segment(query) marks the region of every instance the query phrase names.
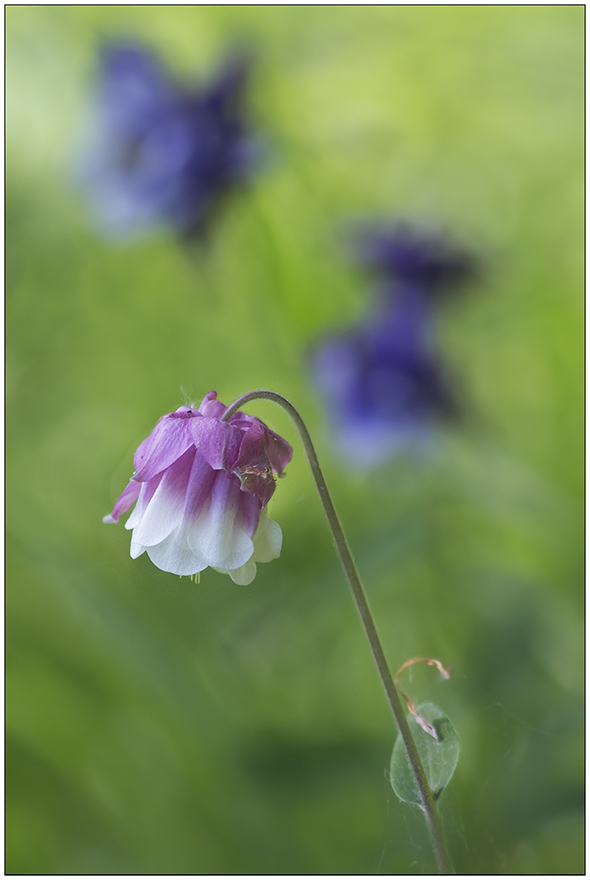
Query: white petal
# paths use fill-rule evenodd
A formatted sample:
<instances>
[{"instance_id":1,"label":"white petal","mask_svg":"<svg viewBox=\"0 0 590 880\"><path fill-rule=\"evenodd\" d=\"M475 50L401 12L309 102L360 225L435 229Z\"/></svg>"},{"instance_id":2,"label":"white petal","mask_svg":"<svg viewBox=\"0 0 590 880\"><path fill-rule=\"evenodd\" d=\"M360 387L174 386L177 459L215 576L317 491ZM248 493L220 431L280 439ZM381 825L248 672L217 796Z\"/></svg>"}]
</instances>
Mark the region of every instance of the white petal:
<instances>
[{"instance_id":1,"label":"white petal","mask_svg":"<svg viewBox=\"0 0 590 880\"><path fill-rule=\"evenodd\" d=\"M137 558L144 552L146 548L142 545L132 540L130 550L130 555L133 559Z\"/></svg>"},{"instance_id":2,"label":"white petal","mask_svg":"<svg viewBox=\"0 0 590 880\"><path fill-rule=\"evenodd\" d=\"M125 524L125 529L134 529L141 521L143 514L145 510L145 504L141 504L141 494L140 497L136 503L136 505L132 511Z\"/></svg>"},{"instance_id":3,"label":"white petal","mask_svg":"<svg viewBox=\"0 0 590 880\"><path fill-rule=\"evenodd\" d=\"M207 567L207 563L195 555L189 547L185 536L183 541L181 530L176 530L163 541L156 545L147 548L148 555L153 563L162 570L174 574L184 576L194 574L203 570Z\"/></svg>"},{"instance_id":4,"label":"white petal","mask_svg":"<svg viewBox=\"0 0 590 880\"><path fill-rule=\"evenodd\" d=\"M251 559L239 568L231 570L216 568L220 573L229 574L234 583L245 586L250 584L254 580L257 570L256 563Z\"/></svg>"},{"instance_id":5,"label":"white petal","mask_svg":"<svg viewBox=\"0 0 590 880\"><path fill-rule=\"evenodd\" d=\"M125 524L125 529L133 529L140 523L149 502L153 496L155 490L152 483L143 483L141 486L139 495L136 503Z\"/></svg>"},{"instance_id":6,"label":"white petal","mask_svg":"<svg viewBox=\"0 0 590 880\"><path fill-rule=\"evenodd\" d=\"M265 510L262 510L258 528L253 540L254 546L254 553L252 558L256 562L268 562L280 556L282 544L282 532L280 526L275 522L267 517Z\"/></svg>"},{"instance_id":7,"label":"white petal","mask_svg":"<svg viewBox=\"0 0 590 880\"><path fill-rule=\"evenodd\" d=\"M188 476L192 462L191 456L188 471L186 467L185 456L169 468L164 475L133 533L133 541L148 546L153 546L163 542L180 523L184 505Z\"/></svg>"},{"instance_id":8,"label":"white petal","mask_svg":"<svg viewBox=\"0 0 590 880\"><path fill-rule=\"evenodd\" d=\"M212 496L205 504L190 530L188 536L189 545L196 555L206 560L209 566L226 570L238 568L245 564L252 555L254 548L252 540L240 521L236 522L239 500L239 484L233 486L224 472L220 472L213 487Z\"/></svg>"}]
</instances>

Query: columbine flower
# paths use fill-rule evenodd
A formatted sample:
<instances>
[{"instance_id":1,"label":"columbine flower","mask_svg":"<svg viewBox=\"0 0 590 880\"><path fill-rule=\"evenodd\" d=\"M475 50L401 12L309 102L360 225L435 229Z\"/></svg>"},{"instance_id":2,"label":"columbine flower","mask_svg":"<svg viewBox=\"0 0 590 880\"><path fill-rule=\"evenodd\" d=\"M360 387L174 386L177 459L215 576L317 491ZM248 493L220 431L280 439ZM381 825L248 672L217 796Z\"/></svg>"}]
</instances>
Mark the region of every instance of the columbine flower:
<instances>
[{"instance_id":1,"label":"columbine flower","mask_svg":"<svg viewBox=\"0 0 590 880\"><path fill-rule=\"evenodd\" d=\"M94 143L84 164L83 177L99 218L107 232L119 236L143 231L160 223L169 223L182 235L202 233L219 201L231 187L245 179L253 166L255 145L247 130L242 101L249 64L245 55L229 57L209 84L200 90L184 88L174 82L151 51L134 43L106 44L102 51L99 74Z\"/></svg>"},{"instance_id":2,"label":"columbine flower","mask_svg":"<svg viewBox=\"0 0 590 880\"><path fill-rule=\"evenodd\" d=\"M359 262L375 270L386 286L395 294L400 287L417 286L424 294L439 294L443 292L456 290L459 285L473 275L475 266L472 255L455 247L438 234L420 230L401 224L396 224L389 227L362 227L357 234L356 249Z\"/></svg>"},{"instance_id":3,"label":"columbine flower","mask_svg":"<svg viewBox=\"0 0 590 880\"><path fill-rule=\"evenodd\" d=\"M238 411L227 423L220 421L227 407L217 400L216 392L212 391L205 396L198 410L184 406L160 419L151 435L138 447L134 459L135 473L109 515L102 520L107 523L118 522L120 515L137 503L126 524L126 529L132 529L131 555L134 559L146 550L153 563L162 570L179 575L191 575L210 567L229 575L236 584L247 585L255 578L257 562L268 562L280 555L282 536L280 526L267 517L266 507L275 489L275 474L281 476L293 453L290 445L258 419Z\"/></svg>"},{"instance_id":4,"label":"columbine flower","mask_svg":"<svg viewBox=\"0 0 590 880\"><path fill-rule=\"evenodd\" d=\"M361 468L369 468L380 464L403 449L421 449L428 440L433 422L439 417L452 415L456 410L455 394L437 355L421 343L426 328L414 324L413 303L400 303L395 310L381 310L353 331L327 339L315 352L313 362L316 383L323 397L332 424L335 444L342 454Z\"/></svg>"},{"instance_id":5,"label":"columbine flower","mask_svg":"<svg viewBox=\"0 0 590 880\"><path fill-rule=\"evenodd\" d=\"M346 333L329 337L314 352L312 365L317 386L324 399L333 428L335 443L343 455L360 467L372 467L382 463L402 449L421 449L428 443L433 425L440 418L454 415L458 410L455 391L436 349L434 328L436 294L469 276L473 262L465 254L449 249L439 238L423 235L403 227L366 233L361 241L361 259L379 272L382 282L376 306L359 325Z\"/></svg>"}]
</instances>

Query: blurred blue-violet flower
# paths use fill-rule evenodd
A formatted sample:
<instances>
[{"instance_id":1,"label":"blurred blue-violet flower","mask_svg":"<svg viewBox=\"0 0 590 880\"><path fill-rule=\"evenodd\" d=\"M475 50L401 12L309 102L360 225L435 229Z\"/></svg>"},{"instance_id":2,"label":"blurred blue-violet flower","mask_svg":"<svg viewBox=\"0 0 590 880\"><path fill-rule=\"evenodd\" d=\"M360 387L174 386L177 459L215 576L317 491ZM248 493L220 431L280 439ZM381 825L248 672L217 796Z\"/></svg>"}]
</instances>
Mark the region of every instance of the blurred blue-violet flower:
<instances>
[{"instance_id":1,"label":"blurred blue-violet flower","mask_svg":"<svg viewBox=\"0 0 590 880\"><path fill-rule=\"evenodd\" d=\"M442 291L449 291L472 274L473 262L470 256L450 247L439 237L400 226L389 229L364 230L359 237L359 261L376 271L380 281L376 303L358 325L348 331L325 338L312 352L312 368L316 385L324 400L333 430L335 445L342 455L363 469L378 466L402 450L423 450L429 445L433 427L438 420L455 416L459 410L456 391L436 348L436 304Z\"/></svg>"},{"instance_id":2,"label":"blurred blue-violet flower","mask_svg":"<svg viewBox=\"0 0 590 880\"><path fill-rule=\"evenodd\" d=\"M146 550L152 562L162 570L179 575L194 575L209 566L230 576L235 583L246 586L255 578L257 562L268 562L280 555L282 535L279 525L268 518L266 508L275 488L275 474L281 477L292 456L292 447L257 418L238 412L226 422L220 420L228 407L217 400L216 392L210 391L197 409L184 406L162 417L149 437L140 444L134 456L135 473L104 522L113 523L135 503L135 507L125 525L132 530L131 555L135 559Z\"/></svg>"},{"instance_id":3,"label":"blurred blue-violet flower","mask_svg":"<svg viewBox=\"0 0 590 880\"><path fill-rule=\"evenodd\" d=\"M441 234L407 225L377 226L367 225L356 230L354 246L356 261L373 270L381 280L384 290L389 289L395 296L401 287L418 287L426 295L439 295L457 291L462 283L474 276L475 264L473 255L446 240Z\"/></svg>"},{"instance_id":4,"label":"blurred blue-violet flower","mask_svg":"<svg viewBox=\"0 0 590 880\"><path fill-rule=\"evenodd\" d=\"M93 133L82 164L81 176L103 231L116 238L140 234L158 225L168 224L183 237L198 236L205 232L216 208L230 190L247 179L257 163L258 144L249 132L244 105L244 95L251 59L246 53L234 53L228 56L208 84L200 88L183 87L171 77L151 50L133 42L105 43L100 57Z\"/></svg>"}]
</instances>

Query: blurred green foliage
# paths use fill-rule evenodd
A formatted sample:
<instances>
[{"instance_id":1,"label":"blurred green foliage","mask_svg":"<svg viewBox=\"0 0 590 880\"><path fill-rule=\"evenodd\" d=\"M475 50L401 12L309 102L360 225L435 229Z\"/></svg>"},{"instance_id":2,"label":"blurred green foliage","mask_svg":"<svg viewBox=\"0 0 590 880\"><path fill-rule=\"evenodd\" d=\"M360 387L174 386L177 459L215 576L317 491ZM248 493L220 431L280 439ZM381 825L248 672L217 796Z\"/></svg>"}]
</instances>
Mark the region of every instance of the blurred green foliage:
<instances>
[{"instance_id":1,"label":"blurred green foliage","mask_svg":"<svg viewBox=\"0 0 590 880\"><path fill-rule=\"evenodd\" d=\"M440 803L455 866L460 873L583 873L583 425L582 388L583 342L583 6L9 6L6 13L7 83L7 873L378 874L429 872L432 864L420 811L398 802L385 775L396 733L295 433L284 414L262 401L250 410L294 442L295 458L271 505L284 531L284 553L244 589L208 569L197 586L129 557L129 532L100 523L132 472L132 452L162 414L215 388L225 403L255 387L269 387L291 398L309 423L359 566L393 670L417 654L437 657L455 673L443 684L431 669L415 669L404 684L416 700L432 699L448 713L462 741L461 761ZM187 254L165 233L121 246L99 240L72 175L99 39L130 34L150 43L182 76L205 74L230 40L246 39L259 53L252 105L273 159L249 188L225 206L208 250ZM434 221L481 254L484 268L480 285L444 314L440 342L463 385L469 416L441 441L431 461L397 460L376 474L361 475L332 457L326 426L306 370L306 350L325 329L350 323L366 304L368 285L338 246L339 224L360 214Z\"/></svg>"}]
</instances>

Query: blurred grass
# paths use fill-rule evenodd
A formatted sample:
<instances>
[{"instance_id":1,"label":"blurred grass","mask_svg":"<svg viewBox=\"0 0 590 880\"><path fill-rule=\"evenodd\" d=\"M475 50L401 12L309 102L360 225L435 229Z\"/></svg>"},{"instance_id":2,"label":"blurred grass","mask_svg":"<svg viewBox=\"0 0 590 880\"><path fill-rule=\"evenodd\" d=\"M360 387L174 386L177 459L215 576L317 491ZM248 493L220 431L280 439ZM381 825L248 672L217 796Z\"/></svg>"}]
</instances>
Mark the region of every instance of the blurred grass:
<instances>
[{"instance_id":1,"label":"blurred grass","mask_svg":"<svg viewBox=\"0 0 590 880\"><path fill-rule=\"evenodd\" d=\"M431 670L416 671L406 685L417 699L431 699L445 709L462 739L462 756L441 806L457 870L464 873L581 873L583 869L583 388L583 7L185 7L15 6L7 8L7 252L7 873L119 873L310 874L421 873L431 868L421 817L397 802L385 777L395 733L293 429L282 413L262 402L255 412L295 443L296 456L272 503L284 531L284 552L245 589L208 570L198 586L129 557L127 531L100 523L131 473L132 452L160 415L215 388L226 402L255 387L271 387L292 399L309 421L393 667L416 655L437 656L456 673L443 685ZM121 247L98 240L71 175L99 38L132 33L149 42L184 76L205 72L229 39L248 38L260 53L252 103L273 155L268 169L224 210L209 251L187 256L165 233ZM397 461L374 476L361 476L332 458L326 427L306 371L305 351L325 328L349 323L364 307L368 285L338 247L342 221L364 214L436 221L483 255L483 282L443 317L442 342L466 392L470 415L462 429L443 438L431 462Z\"/></svg>"}]
</instances>

